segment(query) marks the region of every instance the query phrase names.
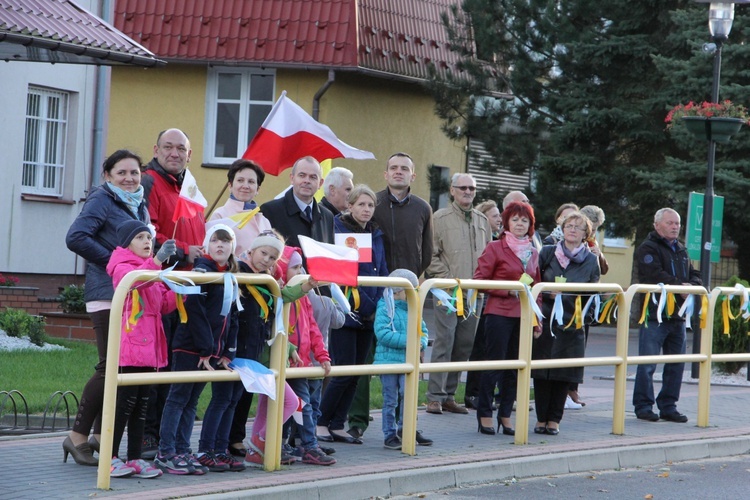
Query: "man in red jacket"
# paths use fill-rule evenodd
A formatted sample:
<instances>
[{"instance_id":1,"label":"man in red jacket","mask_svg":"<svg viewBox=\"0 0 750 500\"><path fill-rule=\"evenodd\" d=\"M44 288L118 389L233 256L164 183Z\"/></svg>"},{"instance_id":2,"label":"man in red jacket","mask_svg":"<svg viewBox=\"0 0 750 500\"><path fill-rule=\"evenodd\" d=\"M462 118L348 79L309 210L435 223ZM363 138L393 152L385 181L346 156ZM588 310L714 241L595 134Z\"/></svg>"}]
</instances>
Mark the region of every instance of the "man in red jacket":
<instances>
[{"instance_id":1,"label":"man in red jacket","mask_svg":"<svg viewBox=\"0 0 750 500\"><path fill-rule=\"evenodd\" d=\"M141 178L151 220L156 230L157 248L167 240L172 239L176 240L177 254L163 265L169 267L177 261L177 268L183 270L191 270L195 259L203 255L204 251L202 244L206 234L204 213L199 212L192 218L180 218L173 223L173 217L189 161L192 153L189 139L185 133L178 129L173 128L160 132L154 147L154 156L147 166ZM169 384L153 385L150 394L146 421L142 457L152 461L158 449L159 431L162 411L169 389ZM165 333L167 337L171 361L171 344L173 335L179 323L177 312L162 316Z\"/></svg>"}]
</instances>

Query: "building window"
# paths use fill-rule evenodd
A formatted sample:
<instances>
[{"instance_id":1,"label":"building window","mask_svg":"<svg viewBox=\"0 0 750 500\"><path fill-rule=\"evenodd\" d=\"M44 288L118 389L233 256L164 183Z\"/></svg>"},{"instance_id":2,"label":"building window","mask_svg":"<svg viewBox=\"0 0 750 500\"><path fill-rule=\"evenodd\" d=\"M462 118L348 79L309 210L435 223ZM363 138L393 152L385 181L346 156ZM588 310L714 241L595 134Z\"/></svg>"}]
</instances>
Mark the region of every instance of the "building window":
<instances>
[{"instance_id":1,"label":"building window","mask_svg":"<svg viewBox=\"0 0 750 500\"><path fill-rule=\"evenodd\" d=\"M23 165L22 187L23 193L43 195L61 196L63 188L65 149L67 141L68 109L69 94L65 92L44 89L30 86L28 91Z\"/></svg>"},{"instance_id":2,"label":"building window","mask_svg":"<svg viewBox=\"0 0 750 500\"><path fill-rule=\"evenodd\" d=\"M229 164L241 156L269 113L274 103L275 87L275 72L270 70L227 68L210 68L207 91L207 123L204 150L204 163Z\"/></svg>"}]
</instances>

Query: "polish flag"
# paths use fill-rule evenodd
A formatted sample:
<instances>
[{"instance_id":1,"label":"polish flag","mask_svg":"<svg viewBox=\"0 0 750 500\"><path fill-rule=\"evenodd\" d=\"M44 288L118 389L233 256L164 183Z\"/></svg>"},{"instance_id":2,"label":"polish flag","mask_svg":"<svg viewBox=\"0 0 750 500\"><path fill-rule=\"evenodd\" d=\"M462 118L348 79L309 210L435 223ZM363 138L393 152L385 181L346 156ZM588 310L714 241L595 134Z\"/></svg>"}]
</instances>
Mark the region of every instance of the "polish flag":
<instances>
[{"instance_id":1,"label":"polish flag","mask_svg":"<svg viewBox=\"0 0 750 500\"><path fill-rule=\"evenodd\" d=\"M172 218L175 223L182 217L189 219L195 217L198 213L202 213L207 206L207 201L198 188L195 179L187 168L184 174L182 186Z\"/></svg>"},{"instance_id":2,"label":"polish flag","mask_svg":"<svg viewBox=\"0 0 750 500\"><path fill-rule=\"evenodd\" d=\"M322 243L305 236L299 235L299 242L306 260L308 271L313 278L318 281L335 283L347 286L356 286L357 282L359 254L357 249L341 246Z\"/></svg>"},{"instance_id":3,"label":"polish flag","mask_svg":"<svg viewBox=\"0 0 750 500\"><path fill-rule=\"evenodd\" d=\"M254 137L242 157L259 163L267 174L278 175L284 170L291 167L295 161L304 156L311 156L320 162L329 159L341 158L362 159L376 159L372 153L352 147L337 138L329 127L316 121L303 109L286 96L286 91L283 91L259 130Z\"/></svg>"},{"instance_id":4,"label":"polish flag","mask_svg":"<svg viewBox=\"0 0 750 500\"><path fill-rule=\"evenodd\" d=\"M303 408L308 404L300 398L298 397L298 403L297 408L292 415L295 422L299 425L303 425Z\"/></svg>"},{"instance_id":5,"label":"polish flag","mask_svg":"<svg viewBox=\"0 0 750 500\"><path fill-rule=\"evenodd\" d=\"M344 246L358 250L360 263L368 263L372 262L372 235L369 233L336 233L334 239L334 243L339 246Z\"/></svg>"}]
</instances>

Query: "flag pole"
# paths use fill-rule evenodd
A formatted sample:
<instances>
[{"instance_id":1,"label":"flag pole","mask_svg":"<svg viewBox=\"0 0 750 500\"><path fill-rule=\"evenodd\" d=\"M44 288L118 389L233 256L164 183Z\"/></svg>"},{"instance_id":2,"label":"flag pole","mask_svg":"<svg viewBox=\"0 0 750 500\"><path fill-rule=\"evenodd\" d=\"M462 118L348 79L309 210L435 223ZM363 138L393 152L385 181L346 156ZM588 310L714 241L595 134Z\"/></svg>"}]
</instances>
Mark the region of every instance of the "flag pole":
<instances>
[{"instance_id":1,"label":"flag pole","mask_svg":"<svg viewBox=\"0 0 750 500\"><path fill-rule=\"evenodd\" d=\"M211 214L228 187L228 183L226 183L221 191L211 206L204 214L205 219L208 220L208 215Z\"/></svg>"},{"instance_id":2,"label":"flag pole","mask_svg":"<svg viewBox=\"0 0 750 500\"><path fill-rule=\"evenodd\" d=\"M182 218L183 217L179 217L177 221L175 223L173 231L172 239L174 240L175 238L177 226L179 222Z\"/></svg>"}]
</instances>

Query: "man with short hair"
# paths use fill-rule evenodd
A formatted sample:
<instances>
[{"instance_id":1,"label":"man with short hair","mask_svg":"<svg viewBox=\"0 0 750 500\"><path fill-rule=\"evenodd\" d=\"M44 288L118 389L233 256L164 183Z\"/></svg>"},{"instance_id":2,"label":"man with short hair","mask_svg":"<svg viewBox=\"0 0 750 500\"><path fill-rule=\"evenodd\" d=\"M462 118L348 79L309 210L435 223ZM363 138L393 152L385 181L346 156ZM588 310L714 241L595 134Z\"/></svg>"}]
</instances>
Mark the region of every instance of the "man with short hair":
<instances>
[{"instance_id":1,"label":"man with short hair","mask_svg":"<svg viewBox=\"0 0 750 500\"><path fill-rule=\"evenodd\" d=\"M654 229L636 251L635 256L639 283L674 285L702 285L699 272L694 269L688 256L685 246L678 241L681 224L679 213L670 208L662 208L654 215ZM679 399L684 368L684 363L664 363L662 385L658 397L654 399L653 376L657 364L638 364L633 395L633 401L636 417L641 420L654 421L661 419L673 422L683 423L688 421L688 417L677 410L676 404ZM684 354L686 350L686 332L685 321L676 314L684 297L676 297L678 304L673 315L669 317L666 307L662 312L661 323L657 318L657 306L649 301L649 321L640 327L639 338L639 356L655 355ZM654 402L660 410L659 416L652 409Z\"/></svg>"},{"instance_id":2,"label":"man with short hair","mask_svg":"<svg viewBox=\"0 0 750 500\"><path fill-rule=\"evenodd\" d=\"M353 173L348 169L341 167L334 167L328 173L323 184L324 197L320 200L320 205L326 208L335 216L344 211L348 208L348 198L354 186L353 181Z\"/></svg>"},{"instance_id":3,"label":"man with short hair","mask_svg":"<svg viewBox=\"0 0 750 500\"><path fill-rule=\"evenodd\" d=\"M434 228L432 261L426 272L433 278L456 279L472 279L478 259L491 239L491 228L484 214L474 209L473 204L476 193L476 183L471 174L453 174L451 181L450 193L454 200L450 206L434 213L433 220ZM446 307L434 299L436 327L431 362L467 361L470 355L478 322L476 313L461 318L455 313L449 313ZM430 373L427 395L427 413L440 414L446 412L465 414L469 411L456 403L455 398L460 372ZM481 308L482 300L478 298L476 307L477 315ZM466 303L463 310L469 310Z\"/></svg>"},{"instance_id":4,"label":"man with short hair","mask_svg":"<svg viewBox=\"0 0 750 500\"><path fill-rule=\"evenodd\" d=\"M291 188L281 198L269 201L261 205L261 211L271 224L286 240L286 245L300 247L298 235L303 235L320 242L334 244L334 229L333 216L329 210L319 205L314 198L314 194L323 185L322 170L317 160L309 155L297 160L292 168L290 175Z\"/></svg>"}]
</instances>

